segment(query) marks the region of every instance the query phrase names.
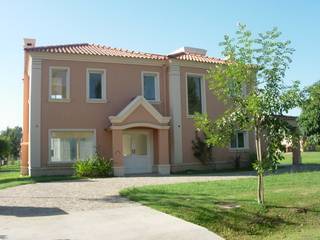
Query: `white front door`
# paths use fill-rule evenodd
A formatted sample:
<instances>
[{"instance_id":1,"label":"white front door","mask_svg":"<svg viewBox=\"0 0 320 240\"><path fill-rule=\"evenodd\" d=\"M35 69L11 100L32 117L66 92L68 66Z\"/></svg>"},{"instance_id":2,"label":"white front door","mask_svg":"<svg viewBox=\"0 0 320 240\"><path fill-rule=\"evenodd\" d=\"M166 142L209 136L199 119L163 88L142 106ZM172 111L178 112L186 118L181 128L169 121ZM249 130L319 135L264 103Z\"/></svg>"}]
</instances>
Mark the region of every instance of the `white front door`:
<instances>
[{"instance_id":1,"label":"white front door","mask_svg":"<svg viewBox=\"0 0 320 240\"><path fill-rule=\"evenodd\" d=\"M150 131L129 130L123 132L123 152L125 172L126 174L147 173L151 173L152 171L153 160L152 137L152 132Z\"/></svg>"}]
</instances>

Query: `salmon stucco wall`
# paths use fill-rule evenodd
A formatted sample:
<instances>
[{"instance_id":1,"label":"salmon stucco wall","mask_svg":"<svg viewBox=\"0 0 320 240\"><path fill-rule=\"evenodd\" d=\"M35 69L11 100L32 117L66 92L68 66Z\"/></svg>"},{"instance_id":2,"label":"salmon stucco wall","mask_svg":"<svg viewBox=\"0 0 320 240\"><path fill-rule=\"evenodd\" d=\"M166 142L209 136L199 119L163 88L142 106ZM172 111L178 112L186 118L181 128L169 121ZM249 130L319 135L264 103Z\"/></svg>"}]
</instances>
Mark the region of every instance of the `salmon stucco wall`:
<instances>
[{"instance_id":1,"label":"salmon stucco wall","mask_svg":"<svg viewBox=\"0 0 320 240\"><path fill-rule=\"evenodd\" d=\"M137 95L141 95L142 91L141 75L142 71L158 72L160 83L160 103L152 105L164 116L168 116L168 96L165 89L167 89L166 66L148 66L124 64L100 63L73 61L43 60L42 65L42 92L41 96L42 100L41 111L41 140L42 144L41 153L41 163L42 167L48 167L48 159L49 155L48 146L48 133L49 129L96 129L96 142L98 150L104 156L109 159L112 155L112 140L111 131L105 131L106 128L110 127L110 123L108 117L117 114ZM49 83L49 66L62 66L70 68L70 102L52 102L48 101ZM86 103L86 68L97 68L106 70L106 87L107 103Z\"/></svg>"},{"instance_id":2,"label":"salmon stucco wall","mask_svg":"<svg viewBox=\"0 0 320 240\"><path fill-rule=\"evenodd\" d=\"M182 134L183 158L183 162L186 164L200 164L200 161L193 156L192 142L195 138L195 131L194 122L192 118L187 115L187 86L186 82L187 74L202 74L205 76L208 70L204 69L187 67L181 67L180 71L181 85L181 92ZM206 98L206 111L211 119L215 119L223 113L225 109L225 107L223 103L217 99L208 88L208 82L204 81L206 90L205 94ZM226 148L213 148L213 160L217 165L221 165L222 168L227 167L234 167L234 163L236 154L240 154L230 150L227 146ZM249 150L245 150L244 152L241 152L241 160L249 160L249 151L254 151L254 142L253 135L251 132L249 135Z\"/></svg>"},{"instance_id":3,"label":"salmon stucco wall","mask_svg":"<svg viewBox=\"0 0 320 240\"><path fill-rule=\"evenodd\" d=\"M23 127L21 147L21 174L23 175L27 175L28 173L28 160L29 151L28 153L29 147L29 89L30 75L29 71L30 59L29 53L25 51L24 56L24 67L23 88Z\"/></svg>"}]
</instances>

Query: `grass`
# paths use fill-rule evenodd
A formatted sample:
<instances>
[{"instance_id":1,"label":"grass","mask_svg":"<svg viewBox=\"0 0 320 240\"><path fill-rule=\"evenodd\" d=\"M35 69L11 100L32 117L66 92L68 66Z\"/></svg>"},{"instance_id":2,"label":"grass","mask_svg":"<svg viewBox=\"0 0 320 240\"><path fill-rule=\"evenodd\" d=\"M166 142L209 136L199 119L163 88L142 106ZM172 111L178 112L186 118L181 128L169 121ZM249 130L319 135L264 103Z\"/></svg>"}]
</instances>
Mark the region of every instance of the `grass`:
<instances>
[{"instance_id":1,"label":"grass","mask_svg":"<svg viewBox=\"0 0 320 240\"><path fill-rule=\"evenodd\" d=\"M15 163L10 165L1 166L0 169L0 189L17 186L19 185L30 184L38 182L46 182L66 180L79 179L78 177L72 176L48 176L36 177L20 176L20 169L19 162L15 160Z\"/></svg>"},{"instance_id":2,"label":"grass","mask_svg":"<svg viewBox=\"0 0 320 240\"><path fill-rule=\"evenodd\" d=\"M301 155L302 164L320 164L320 152L302 152ZM287 164L291 165L292 163L292 153L285 153L285 158L282 162L281 160L281 164Z\"/></svg>"},{"instance_id":3,"label":"grass","mask_svg":"<svg viewBox=\"0 0 320 240\"><path fill-rule=\"evenodd\" d=\"M266 195L266 203L265 207L260 207L256 202L256 179L252 178L248 179L194 183L188 183L154 186L147 186L136 188L131 188L121 191L121 195L128 197L130 199L164 212L205 227L227 239L320 239L320 172L305 172L303 173L287 174L267 176L265 179ZM225 209L220 206L230 205L238 205L241 207L229 209Z\"/></svg>"}]
</instances>

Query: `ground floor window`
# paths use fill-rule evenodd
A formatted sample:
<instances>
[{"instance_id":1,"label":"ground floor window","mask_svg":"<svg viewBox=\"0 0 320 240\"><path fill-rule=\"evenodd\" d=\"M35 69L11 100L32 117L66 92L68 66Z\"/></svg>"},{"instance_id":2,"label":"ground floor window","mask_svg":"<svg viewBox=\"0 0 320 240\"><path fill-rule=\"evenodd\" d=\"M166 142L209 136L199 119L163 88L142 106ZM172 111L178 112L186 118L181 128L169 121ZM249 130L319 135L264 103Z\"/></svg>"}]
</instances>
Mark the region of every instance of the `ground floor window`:
<instances>
[{"instance_id":1,"label":"ground floor window","mask_svg":"<svg viewBox=\"0 0 320 240\"><path fill-rule=\"evenodd\" d=\"M243 131L238 131L231 137L230 148L233 149L244 149L248 148L248 133Z\"/></svg>"},{"instance_id":2,"label":"ground floor window","mask_svg":"<svg viewBox=\"0 0 320 240\"><path fill-rule=\"evenodd\" d=\"M50 133L50 162L72 162L78 160L82 160L87 158L95 153L95 132L92 130L51 130Z\"/></svg>"}]
</instances>

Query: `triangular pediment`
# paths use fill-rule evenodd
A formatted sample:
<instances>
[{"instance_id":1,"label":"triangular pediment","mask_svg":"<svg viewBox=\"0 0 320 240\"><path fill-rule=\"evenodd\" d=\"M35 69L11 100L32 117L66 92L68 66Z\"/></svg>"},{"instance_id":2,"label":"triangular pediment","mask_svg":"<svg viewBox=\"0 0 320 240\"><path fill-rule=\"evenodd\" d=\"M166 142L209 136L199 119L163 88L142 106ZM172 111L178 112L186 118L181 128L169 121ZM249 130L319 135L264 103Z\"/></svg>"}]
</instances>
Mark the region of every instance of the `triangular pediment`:
<instances>
[{"instance_id":1,"label":"triangular pediment","mask_svg":"<svg viewBox=\"0 0 320 240\"><path fill-rule=\"evenodd\" d=\"M145 122L159 124L168 124L170 120L170 117L165 117L160 114L143 96L137 96L120 112L115 116L110 116L109 118L112 124L127 124L131 122Z\"/></svg>"}]
</instances>

